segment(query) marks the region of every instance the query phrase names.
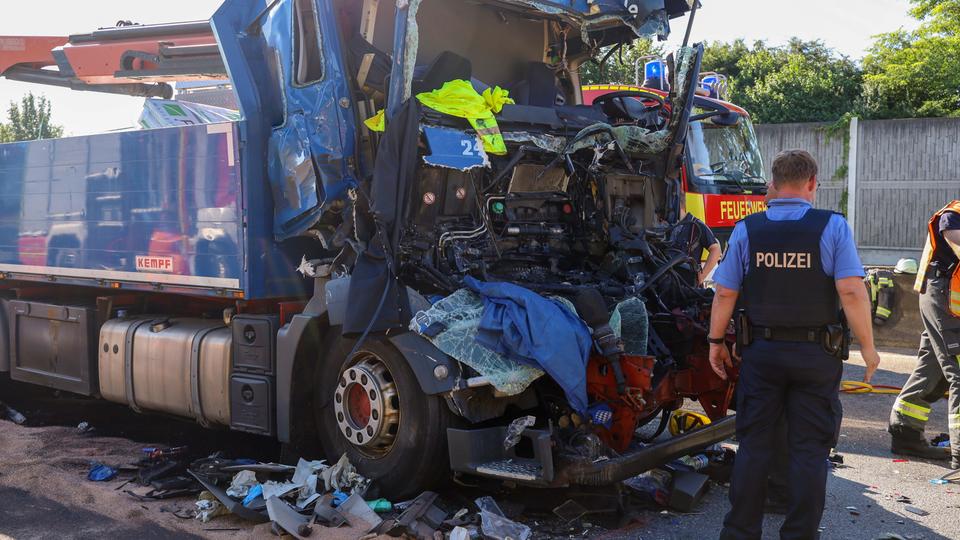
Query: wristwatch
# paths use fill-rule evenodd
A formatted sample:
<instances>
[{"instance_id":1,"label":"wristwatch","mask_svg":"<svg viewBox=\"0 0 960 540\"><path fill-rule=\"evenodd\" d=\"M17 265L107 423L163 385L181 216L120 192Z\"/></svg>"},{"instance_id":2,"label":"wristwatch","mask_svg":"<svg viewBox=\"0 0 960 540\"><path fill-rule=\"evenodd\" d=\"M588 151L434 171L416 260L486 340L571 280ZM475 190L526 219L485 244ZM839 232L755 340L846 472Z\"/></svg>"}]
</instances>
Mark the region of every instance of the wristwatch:
<instances>
[{"instance_id":1,"label":"wristwatch","mask_svg":"<svg viewBox=\"0 0 960 540\"><path fill-rule=\"evenodd\" d=\"M707 341L711 344L721 344L725 343L725 338L721 337L722 338L712 338L708 336Z\"/></svg>"}]
</instances>

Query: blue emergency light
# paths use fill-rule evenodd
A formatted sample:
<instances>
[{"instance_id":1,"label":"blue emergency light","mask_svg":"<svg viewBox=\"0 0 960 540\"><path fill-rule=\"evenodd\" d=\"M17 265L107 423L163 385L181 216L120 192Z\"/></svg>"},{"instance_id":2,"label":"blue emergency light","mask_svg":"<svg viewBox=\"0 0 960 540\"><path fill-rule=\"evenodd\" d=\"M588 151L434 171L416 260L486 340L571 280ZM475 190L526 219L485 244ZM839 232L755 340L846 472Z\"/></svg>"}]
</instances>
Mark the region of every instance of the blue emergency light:
<instances>
[{"instance_id":1,"label":"blue emergency light","mask_svg":"<svg viewBox=\"0 0 960 540\"><path fill-rule=\"evenodd\" d=\"M643 87L661 90L665 90L665 64L663 60L657 59L647 62L645 65L645 79L643 85Z\"/></svg>"},{"instance_id":2,"label":"blue emergency light","mask_svg":"<svg viewBox=\"0 0 960 540\"><path fill-rule=\"evenodd\" d=\"M704 77L701 82L701 87L709 93L710 97L714 98L718 98L718 84L719 80L717 76L713 75L709 75L711 76Z\"/></svg>"}]
</instances>

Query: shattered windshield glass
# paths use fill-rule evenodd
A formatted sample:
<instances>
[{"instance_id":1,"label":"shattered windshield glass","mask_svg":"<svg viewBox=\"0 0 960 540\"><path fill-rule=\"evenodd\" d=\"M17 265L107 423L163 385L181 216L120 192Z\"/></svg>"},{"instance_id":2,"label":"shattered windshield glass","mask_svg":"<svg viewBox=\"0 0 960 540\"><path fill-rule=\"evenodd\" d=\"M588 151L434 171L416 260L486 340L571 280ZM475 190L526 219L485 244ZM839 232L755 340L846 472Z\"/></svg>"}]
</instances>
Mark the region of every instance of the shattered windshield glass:
<instances>
[{"instance_id":1,"label":"shattered windshield glass","mask_svg":"<svg viewBox=\"0 0 960 540\"><path fill-rule=\"evenodd\" d=\"M741 117L739 122L734 126L714 124L708 119L690 123L687 144L692 176L697 183L708 185L728 185L758 187L765 185L763 165L760 151L751 121L746 117Z\"/></svg>"}]
</instances>

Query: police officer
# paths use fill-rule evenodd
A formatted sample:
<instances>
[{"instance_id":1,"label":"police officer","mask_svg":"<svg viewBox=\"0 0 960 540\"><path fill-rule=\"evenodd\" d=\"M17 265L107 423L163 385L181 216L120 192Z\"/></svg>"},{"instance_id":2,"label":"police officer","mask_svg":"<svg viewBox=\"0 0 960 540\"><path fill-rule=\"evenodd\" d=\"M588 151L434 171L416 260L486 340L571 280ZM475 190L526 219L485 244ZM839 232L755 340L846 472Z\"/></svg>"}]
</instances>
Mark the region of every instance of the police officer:
<instances>
[{"instance_id":1,"label":"police officer","mask_svg":"<svg viewBox=\"0 0 960 540\"><path fill-rule=\"evenodd\" d=\"M928 225L928 236L914 288L921 293L919 301L924 330L921 336L917 365L895 402L890 417L889 431L892 437L891 452L931 459L945 459L952 454L951 469L960 468L960 263L960 201L955 200L934 214ZM941 397L949 388L948 417L951 446L950 450L934 447L927 443L923 434L930 410L930 405Z\"/></svg>"},{"instance_id":2,"label":"police officer","mask_svg":"<svg viewBox=\"0 0 960 540\"><path fill-rule=\"evenodd\" d=\"M774 191L766 212L751 215L735 226L726 255L713 277L717 285L709 334L711 366L722 378L733 364L723 339L739 296L743 296L744 315L738 314L742 359L737 400L737 436L740 444L730 491L731 509L724 521L721 539L760 539L767 474L776 452L776 429L786 415L789 452L788 476L790 484L787 516L779 533L782 539L816 539L824 505L828 455L837 435L841 415L838 394L843 365L845 332L841 321L840 306L859 340L866 367L865 380L869 382L880 361L873 344L870 301L862 281L864 274L849 227L840 215L811 208L818 188L816 163L806 151L792 150L778 153L772 166Z\"/></svg>"}]
</instances>

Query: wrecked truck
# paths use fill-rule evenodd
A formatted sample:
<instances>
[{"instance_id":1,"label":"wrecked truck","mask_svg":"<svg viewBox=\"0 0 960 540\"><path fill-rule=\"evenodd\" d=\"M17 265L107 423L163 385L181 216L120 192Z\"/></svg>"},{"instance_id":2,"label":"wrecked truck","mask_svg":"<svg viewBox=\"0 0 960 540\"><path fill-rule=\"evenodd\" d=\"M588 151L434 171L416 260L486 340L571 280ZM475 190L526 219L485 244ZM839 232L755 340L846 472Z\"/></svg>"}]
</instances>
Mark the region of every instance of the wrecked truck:
<instances>
[{"instance_id":1,"label":"wrecked truck","mask_svg":"<svg viewBox=\"0 0 960 540\"><path fill-rule=\"evenodd\" d=\"M705 338L712 291L695 287L696 265L672 230L678 219L683 150L703 49L685 45L669 60L672 90L655 102L627 109L603 98L584 106L578 70L601 49L645 36L667 37L671 20L695 7L682 0L226 0L209 22L121 26L65 37L3 37L0 70L6 79L169 100L174 82L213 80L230 89L240 118L0 145L0 285L3 351L0 367L11 379L112 401L136 410L188 417L210 428L239 430L277 438L296 456L343 455L392 497L411 495L455 473L539 486L608 485L733 434L729 407L736 374L723 381L710 369ZM655 444L637 432L648 423L660 428L685 399L698 400L713 424ZM176 100L154 109L177 112Z\"/></svg>"}]
</instances>

